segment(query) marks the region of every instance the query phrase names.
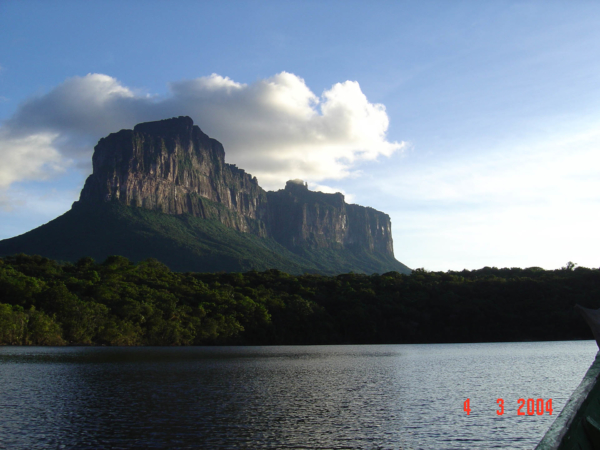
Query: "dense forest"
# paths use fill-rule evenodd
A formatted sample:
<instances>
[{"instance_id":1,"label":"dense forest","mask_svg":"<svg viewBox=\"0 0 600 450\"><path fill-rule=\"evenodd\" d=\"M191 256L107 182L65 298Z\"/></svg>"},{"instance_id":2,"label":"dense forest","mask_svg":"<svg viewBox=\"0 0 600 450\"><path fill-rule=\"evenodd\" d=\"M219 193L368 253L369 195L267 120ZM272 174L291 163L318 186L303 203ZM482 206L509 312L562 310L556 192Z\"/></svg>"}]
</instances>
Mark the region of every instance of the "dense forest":
<instances>
[{"instance_id":1,"label":"dense forest","mask_svg":"<svg viewBox=\"0 0 600 450\"><path fill-rule=\"evenodd\" d=\"M591 308L600 308L600 270L577 267L571 263L558 270L548 271L538 268L485 268L473 271L429 272L419 268L408 275L392 272L369 275L351 273L334 276L308 274L297 276L274 270L239 273L179 273L152 259L135 264L121 256L111 256L101 263L85 257L74 264L57 262L43 257L20 255L0 258L0 344L17 345L214 345L432 343L591 339L591 333L573 308L576 303Z\"/></svg>"}]
</instances>

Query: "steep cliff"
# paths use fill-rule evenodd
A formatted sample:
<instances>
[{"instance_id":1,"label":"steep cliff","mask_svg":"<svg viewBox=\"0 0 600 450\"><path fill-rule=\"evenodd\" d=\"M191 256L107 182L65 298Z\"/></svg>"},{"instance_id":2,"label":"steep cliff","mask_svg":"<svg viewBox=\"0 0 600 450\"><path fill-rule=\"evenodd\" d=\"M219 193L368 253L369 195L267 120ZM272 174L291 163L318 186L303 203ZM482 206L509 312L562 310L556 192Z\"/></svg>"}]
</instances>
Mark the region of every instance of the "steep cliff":
<instances>
[{"instance_id":1,"label":"steep cliff","mask_svg":"<svg viewBox=\"0 0 600 450\"><path fill-rule=\"evenodd\" d=\"M386 214L371 208L345 203L344 196L340 193L331 194L310 191L305 183L300 180L291 180L286 183L285 189L267 193L272 234L277 241L288 248L302 247L323 248L359 248L371 252L378 252L393 257L393 250L390 217Z\"/></svg>"},{"instance_id":2,"label":"steep cliff","mask_svg":"<svg viewBox=\"0 0 600 450\"><path fill-rule=\"evenodd\" d=\"M289 181L284 189L268 193L259 186L257 179L234 165L225 163L225 153L222 145L202 132L188 116L139 124L132 130L122 130L101 139L95 148L93 158L93 172L86 181L79 200L69 212L49 223L18 237L0 241L0 256L20 252L37 253L54 258L72 261L84 256L102 259L112 254L120 254L134 260L154 257L166 263L175 270L232 271L273 268L301 273L305 271L321 273L411 271L393 257L390 216L373 209L345 203L343 195L309 191L301 180Z\"/></svg>"},{"instance_id":3,"label":"steep cliff","mask_svg":"<svg viewBox=\"0 0 600 450\"><path fill-rule=\"evenodd\" d=\"M228 227L265 236L266 200L266 193L258 184L257 179L236 166L224 163L225 153L222 145L202 132L188 116L140 124L132 130L122 130L99 140L93 155L93 173L88 177L80 196L80 202L95 203L114 200L128 206L135 206L158 211L168 214L190 214L197 217L218 220Z\"/></svg>"}]
</instances>

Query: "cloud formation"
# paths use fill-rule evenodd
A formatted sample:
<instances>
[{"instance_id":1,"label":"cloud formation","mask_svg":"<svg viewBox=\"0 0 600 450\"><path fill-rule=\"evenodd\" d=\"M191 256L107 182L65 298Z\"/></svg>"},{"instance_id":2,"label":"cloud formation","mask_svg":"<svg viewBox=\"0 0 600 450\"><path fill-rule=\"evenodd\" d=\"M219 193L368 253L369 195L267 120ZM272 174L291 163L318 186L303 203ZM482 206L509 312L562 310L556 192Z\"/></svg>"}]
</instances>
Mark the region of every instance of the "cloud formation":
<instances>
[{"instance_id":1,"label":"cloud formation","mask_svg":"<svg viewBox=\"0 0 600 450\"><path fill-rule=\"evenodd\" d=\"M389 121L384 105L370 103L356 81L339 82L318 96L309 89L302 78L287 72L246 85L216 74L169 84L170 95L163 97L150 96L127 87L108 75L98 74L70 78L46 94L29 99L0 127L0 157L6 162L0 170L0 188L17 181L46 178L65 170L70 165L82 166L90 171L93 146L101 137L142 122L187 115L210 136L222 142L225 147L227 161L235 163L257 177L262 186L272 189L282 187L287 179L300 178L313 183L355 175L357 162L388 156L404 147L404 142L389 142L386 137Z\"/></svg>"},{"instance_id":2,"label":"cloud formation","mask_svg":"<svg viewBox=\"0 0 600 450\"><path fill-rule=\"evenodd\" d=\"M61 173L68 167L70 161L64 159L53 144L56 140L55 134L41 132L20 136L12 136L4 130L0 130L0 157L2 161L0 165L0 189L6 188L14 182L29 180L43 180L54 174Z\"/></svg>"}]
</instances>

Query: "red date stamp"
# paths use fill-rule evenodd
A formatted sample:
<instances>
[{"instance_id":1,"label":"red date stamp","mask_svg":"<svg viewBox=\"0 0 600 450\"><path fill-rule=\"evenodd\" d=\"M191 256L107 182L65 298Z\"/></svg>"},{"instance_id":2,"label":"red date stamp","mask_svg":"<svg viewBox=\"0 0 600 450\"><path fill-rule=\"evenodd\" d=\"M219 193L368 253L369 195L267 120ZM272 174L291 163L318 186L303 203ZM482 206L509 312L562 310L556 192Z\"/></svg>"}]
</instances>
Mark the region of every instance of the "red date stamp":
<instances>
[{"instance_id":1,"label":"red date stamp","mask_svg":"<svg viewBox=\"0 0 600 450\"><path fill-rule=\"evenodd\" d=\"M552 415L553 411L552 404L552 399L545 400L541 398L535 399L530 398L526 400L522 398L517 400L518 406L517 411L517 415L542 415L545 413ZM500 416L505 413L504 401L502 398L498 398L496 402L498 406L496 414ZM463 405L463 409L469 416L471 411L470 400L468 397Z\"/></svg>"}]
</instances>

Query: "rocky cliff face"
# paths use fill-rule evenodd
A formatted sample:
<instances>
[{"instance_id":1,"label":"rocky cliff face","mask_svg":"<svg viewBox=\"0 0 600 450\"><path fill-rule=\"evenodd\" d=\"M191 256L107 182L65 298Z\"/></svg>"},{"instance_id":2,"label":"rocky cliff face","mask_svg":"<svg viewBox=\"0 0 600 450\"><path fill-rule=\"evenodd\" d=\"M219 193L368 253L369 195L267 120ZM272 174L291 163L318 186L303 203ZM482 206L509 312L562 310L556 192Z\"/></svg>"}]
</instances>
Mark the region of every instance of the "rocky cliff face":
<instances>
[{"instance_id":1,"label":"rocky cliff face","mask_svg":"<svg viewBox=\"0 0 600 450\"><path fill-rule=\"evenodd\" d=\"M391 229L391 222L389 216L372 208L367 208L357 205L345 203L344 196L340 193L330 194L309 191L306 185L300 180L292 180L287 182L285 189L267 193L269 207L271 230L273 237L280 243L289 248L309 246L319 248L360 248L373 252L378 252L393 256Z\"/></svg>"},{"instance_id":2,"label":"rocky cliff face","mask_svg":"<svg viewBox=\"0 0 600 450\"><path fill-rule=\"evenodd\" d=\"M222 145L202 132L189 117L180 117L161 121L139 124L132 130L122 130L100 140L93 155L93 174L89 176L81 193L80 202L85 203L116 201L129 206L135 206L175 215L188 214L198 217L218 220L230 228L271 238L293 251L304 248L356 249L393 256L390 217L384 213L357 205L346 204L342 193L328 194L309 191L306 185L299 180L289 181L284 189L274 192L265 192L258 184L257 179L236 166L225 163L225 153Z\"/></svg>"},{"instance_id":3,"label":"rocky cliff face","mask_svg":"<svg viewBox=\"0 0 600 450\"><path fill-rule=\"evenodd\" d=\"M208 137L187 116L162 121L139 124L132 130L122 130L100 140L95 149L93 157L93 174L88 177L80 196L80 202L99 202L115 200L129 206L136 206L159 211L169 214L190 214L198 217L216 219L234 229L266 236L265 221L267 214L266 193L258 184L257 179L234 165L226 164L223 146L217 141Z\"/></svg>"}]
</instances>

